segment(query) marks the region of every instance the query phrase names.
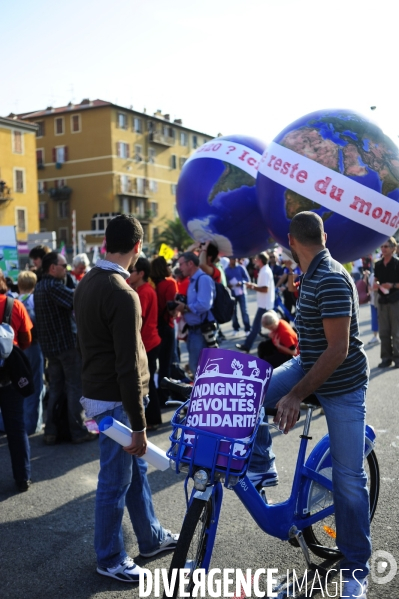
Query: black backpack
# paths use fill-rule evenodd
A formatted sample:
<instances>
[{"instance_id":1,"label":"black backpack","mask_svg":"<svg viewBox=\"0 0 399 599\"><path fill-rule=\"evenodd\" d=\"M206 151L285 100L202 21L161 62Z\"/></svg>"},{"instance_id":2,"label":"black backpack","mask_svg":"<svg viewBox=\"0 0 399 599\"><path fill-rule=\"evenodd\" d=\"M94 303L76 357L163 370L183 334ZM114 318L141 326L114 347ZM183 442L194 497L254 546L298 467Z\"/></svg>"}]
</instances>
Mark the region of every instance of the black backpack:
<instances>
[{"instance_id":1,"label":"black backpack","mask_svg":"<svg viewBox=\"0 0 399 599\"><path fill-rule=\"evenodd\" d=\"M218 283L214 281L215 287L215 297L211 309L213 315L215 319L219 324L223 324L229 322L232 318L234 310L235 300L231 296L230 291L222 283ZM195 288L198 293L198 282L202 275L197 279Z\"/></svg>"}]
</instances>

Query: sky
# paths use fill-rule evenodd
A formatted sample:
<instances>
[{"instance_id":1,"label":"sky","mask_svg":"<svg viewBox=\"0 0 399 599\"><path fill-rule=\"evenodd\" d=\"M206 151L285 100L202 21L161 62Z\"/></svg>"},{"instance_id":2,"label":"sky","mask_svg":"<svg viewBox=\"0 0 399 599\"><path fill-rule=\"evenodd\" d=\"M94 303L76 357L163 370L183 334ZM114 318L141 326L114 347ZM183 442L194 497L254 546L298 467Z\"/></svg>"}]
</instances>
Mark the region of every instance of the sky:
<instances>
[{"instance_id":1,"label":"sky","mask_svg":"<svg viewBox=\"0 0 399 599\"><path fill-rule=\"evenodd\" d=\"M399 142L399 118L396 75L398 58L397 23L394 1L322 0L127 0L70 0L66 3L47 0L2 0L0 57L1 73L0 116L65 105L70 101L78 103L85 98L105 100L152 114L158 109L174 118L181 118L185 126L212 135L247 134L267 142L272 140L283 128L302 116L318 109L339 108L356 110L378 123L395 142Z\"/></svg>"}]
</instances>

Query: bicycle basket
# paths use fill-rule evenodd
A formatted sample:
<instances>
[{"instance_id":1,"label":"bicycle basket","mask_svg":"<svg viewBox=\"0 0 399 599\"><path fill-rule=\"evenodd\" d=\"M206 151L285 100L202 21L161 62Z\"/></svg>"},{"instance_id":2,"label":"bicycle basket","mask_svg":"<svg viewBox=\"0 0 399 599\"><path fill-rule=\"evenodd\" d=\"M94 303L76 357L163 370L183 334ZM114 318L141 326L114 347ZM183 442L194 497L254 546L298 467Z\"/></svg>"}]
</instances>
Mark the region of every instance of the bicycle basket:
<instances>
[{"instance_id":1,"label":"bicycle basket","mask_svg":"<svg viewBox=\"0 0 399 599\"><path fill-rule=\"evenodd\" d=\"M252 448L261 419L259 418L251 437L243 440L224 436L185 425L185 414L189 401L175 412L171 422L173 431L169 438L171 442L171 446L167 452L167 456L176 464L174 468L177 473L186 471L191 478L198 468L204 468L208 471L210 476L209 480L212 485L217 480L224 481L226 487L231 488L244 476L247 470Z\"/></svg>"}]
</instances>

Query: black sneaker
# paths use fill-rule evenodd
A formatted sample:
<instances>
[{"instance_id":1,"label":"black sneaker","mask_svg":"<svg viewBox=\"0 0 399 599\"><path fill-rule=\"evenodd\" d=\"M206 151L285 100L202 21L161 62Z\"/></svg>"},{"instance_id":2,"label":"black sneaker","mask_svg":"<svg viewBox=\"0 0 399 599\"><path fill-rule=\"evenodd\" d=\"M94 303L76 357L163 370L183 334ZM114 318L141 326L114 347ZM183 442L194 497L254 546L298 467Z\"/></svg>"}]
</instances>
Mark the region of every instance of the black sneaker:
<instances>
[{"instance_id":1,"label":"black sneaker","mask_svg":"<svg viewBox=\"0 0 399 599\"><path fill-rule=\"evenodd\" d=\"M392 361L389 359L384 359L386 360L383 360L378 364L378 368L387 368L391 366Z\"/></svg>"},{"instance_id":2,"label":"black sneaker","mask_svg":"<svg viewBox=\"0 0 399 599\"><path fill-rule=\"evenodd\" d=\"M18 492L26 492L29 488L31 486L32 482L31 480L24 480L22 481L16 481L16 485Z\"/></svg>"},{"instance_id":3,"label":"black sneaker","mask_svg":"<svg viewBox=\"0 0 399 599\"><path fill-rule=\"evenodd\" d=\"M111 568L97 567L97 572L102 575L110 577L123 582L132 583L139 583L140 573L144 572L138 565L134 563L133 559L127 556L120 564L116 566ZM144 573L142 575L146 576Z\"/></svg>"},{"instance_id":4,"label":"black sneaker","mask_svg":"<svg viewBox=\"0 0 399 599\"><path fill-rule=\"evenodd\" d=\"M236 345L235 343L235 347L241 351L246 352L244 353L249 353L249 349L243 344L241 344L237 343Z\"/></svg>"}]
</instances>

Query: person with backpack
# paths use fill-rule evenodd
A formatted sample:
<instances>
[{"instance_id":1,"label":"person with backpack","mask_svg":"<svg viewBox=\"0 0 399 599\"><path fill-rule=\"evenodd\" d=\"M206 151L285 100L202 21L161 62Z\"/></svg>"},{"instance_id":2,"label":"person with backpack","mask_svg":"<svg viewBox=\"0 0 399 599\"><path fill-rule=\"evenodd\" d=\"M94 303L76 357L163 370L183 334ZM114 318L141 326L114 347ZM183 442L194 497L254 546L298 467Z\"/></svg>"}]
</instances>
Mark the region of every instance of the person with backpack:
<instances>
[{"instance_id":1,"label":"person with backpack","mask_svg":"<svg viewBox=\"0 0 399 599\"><path fill-rule=\"evenodd\" d=\"M219 251L217 245L209 240L200 244L198 248L193 251L197 251L199 255L199 266L204 273L209 275L214 281L216 285L220 284L227 288L227 283L226 276L219 258ZM220 328L217 317L216 319L218 328L217 331L217 342L223 342L226 338Z\"/></svg>"},{"instance_id":2,"label":"person with backpack","mask_svg":"<svg viewBox=\"0 0 399 599\"><path fill-rule=\"evenodd\" d=\"M217 324L211 309L215 298L215 283L212 277L201 270L199 266L200 262L199 257L192 251L183 253L179 258L178 265L184 276L190 277L190 283L188 287L186 302L176 301L176 311L184 314L188 329L187 346L189 357L189 366L193 375L195 375L201 351L207 347L217 347L216 336Z\"/></svg>"},{"instance_id":3,"label":"person with backpack","mask_svg":"<svg viewBox=\"0 0 399 599\"><path fill-rule=\"evenodd\" d=\"M15 387L8 375L5 366L0 366L0 407L2 415L10 453L14 479L18 492L28 491L31 482L30 447L24 420L24 397ZM0 269L0 323L6 322L11 326L14 332L14 344L23 350L30 346L32 338L31 331L33 325L24 305L16 299L7 297L7 284L3 273ZM7 310L11 301L13 306Z\"/></svg>"},{"instance_id":4,"label":"person with backpack","mask_svg":"<svg viewBox=\"0 0 399 599\"><path fill-rule=\"evenodd\" d=\"M46 388L44 382L44 357L39 342L35 325L36 321L34 303L34 291L37 281L37 276L33 271L26 270L19 273L18 278L19 299L25 307L30 317L33 324L32 332L32 342L30 346L24 350L31 366L34 379L34 393L25 398L24 407L24 417L27 434L30 435L41 431L43 420L43 400L46 392Z\"/></svg>"}]
</instances>

